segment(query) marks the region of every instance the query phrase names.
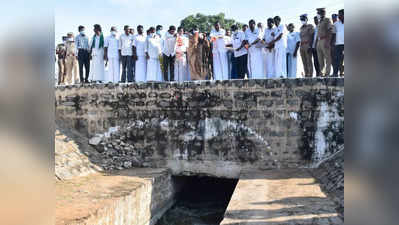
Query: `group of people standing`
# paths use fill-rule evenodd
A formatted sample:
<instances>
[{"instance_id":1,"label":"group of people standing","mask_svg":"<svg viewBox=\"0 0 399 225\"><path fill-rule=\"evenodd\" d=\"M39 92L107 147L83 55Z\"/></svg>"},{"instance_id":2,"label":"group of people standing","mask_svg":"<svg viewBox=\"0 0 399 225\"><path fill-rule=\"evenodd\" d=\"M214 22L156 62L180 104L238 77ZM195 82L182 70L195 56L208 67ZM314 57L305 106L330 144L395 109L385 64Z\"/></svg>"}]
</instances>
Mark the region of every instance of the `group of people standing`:
<instances>
[{"instance_id":1,"label":"group of people standing","mask_svg":"<svg viewBox=\"0 0 399 225\"><path fill-rule=\"evenodd\" d=\"M316 27L308 23L308 19L306 14L299 16L302 24L299 32L295 32L294 24L283 25L279 16L267 19L267 28L263 27L262 23L256 24L254 20L250 20L248 25L244 25L241 30L237 25L232 25L229 29L224 30L219 22L215 23L210 33L202 33L195 27L188 33L181 27L170 26L165 35L161 34L162 26L150 27L144 35L143 25L137 26L137 35L129 25L124 26L124 31L119 37L117 28L113 26L110 31L111 35L104 37L100 24L94 24L94 34L90 41L83 26L78 27L79 34L74 38L73 33L69 33L63 39L63 43L58 45L56 51L59 69L58 84L86 83L90 82L123 82L174 81L201 80L212 79L216 80L239 79L258 79L287 77L292 78L297 76L297 58L299 49L303 64L305 77L313 77L313 62L317 76L329 76L333 64L333 76L343 75L344 27L344 13L343 9L338 12L338 20L333 23L325 16L325 8L317 8L317 15L314 19ZM79 70L79 79L76 75Z\"/></svg>"}]
</instances>

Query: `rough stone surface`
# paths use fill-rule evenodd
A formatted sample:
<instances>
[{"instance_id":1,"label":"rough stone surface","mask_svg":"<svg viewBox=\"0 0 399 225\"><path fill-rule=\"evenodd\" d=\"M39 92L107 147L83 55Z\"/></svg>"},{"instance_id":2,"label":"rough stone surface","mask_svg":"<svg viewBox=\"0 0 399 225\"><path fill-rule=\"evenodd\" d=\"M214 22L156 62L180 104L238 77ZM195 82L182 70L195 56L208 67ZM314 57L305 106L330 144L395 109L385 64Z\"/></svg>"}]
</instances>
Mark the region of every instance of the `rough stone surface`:
<instances>
[{"instance_id":1,"label":"rough stone surface","mask_svg":"<svg viewBox=\"0 0 399 225\"><path fill-rule=\"evenodd\" d=\"M56 179L61 180L65 180L70 179L81 176L85 176L100 171L102 171L102 167L91 161L95 154L91 148L87 145L88 139L77 134L72 131L67 131L58 126L57 125L55 135L55 175Z\"/></svg>"},{"instance_id":2,"label":"rough stone surface","mask_svg":"<svg viewBox=\"0 0 399 225\"><path fill-rule=\"evenodd\" d=\"M96 147L97 152L101 154L103 160L98 164L106 170L127 168L130 164L134 167L166 167L171 169L174 174L205 174L213 176L238 177L242 169L264 169L310 167L334 153L344 144L344 80L340 78L249 80L188 82L182 83L108 84L77 85L66 87L57 87L55 91L56 118L67 126L75 129L90 138L100 133L105 136ZM64 104L72 101L74 104Z\"/></svg>"},{"instance_id":3,"label":"rough stone surface","mask_svg":"<svg viewBox=\"0 0 399 225\"><path fill-rule=\"evenodd\" d=\"M56 194L55 225L91 225L95 224L120 225L154 225L165 211L173 205L177 188L173 183L169 172L165 169L154 169L144 168L142 169L133 169L121 171L117 173L101 174L92 174L87 176L69 180L56 182Z\"/></svg>"},{"instance_id":4,"label":"rough stone surface","mask_svg":"<svg viewBox=\"0 0 399 225\"><path fill-rule=\"evenodd\" d=\"M334 202L323 193L316 181L307 170L289 170L248 171L241 173L240 179L237 185L227 208L221 225L294 225L298 224L327 225L333 225L343 224L336 211Z\"/></svg>"},{"instance_id":5,"label":"rough stone surface","mask_svg":"<svg viewBox=\"0 0 399 225\"><path fill-rule=\"evenodd\" d=\"M334 200L337 206L337 210L341 218L344 219L344 151L342 150L338 152L333 156L321 164L318 168L314 170L310 170L312 173L318 180L321 185L323 191L326 192L329 197Z\"/></svg>"}]
</instances>

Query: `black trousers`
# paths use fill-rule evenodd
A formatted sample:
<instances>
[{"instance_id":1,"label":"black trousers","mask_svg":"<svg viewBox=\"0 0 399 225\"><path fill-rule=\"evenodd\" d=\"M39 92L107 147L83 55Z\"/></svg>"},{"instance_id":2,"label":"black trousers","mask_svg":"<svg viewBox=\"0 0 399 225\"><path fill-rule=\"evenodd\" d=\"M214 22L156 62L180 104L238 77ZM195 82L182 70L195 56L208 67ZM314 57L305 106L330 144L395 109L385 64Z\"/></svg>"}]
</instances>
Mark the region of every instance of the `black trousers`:
<instances>
[{"instance_id":1,"label":"black trousers","mask_svg":"<svg viewBox=\"0 0 399 225\"><path fill-rule=\"evenodd\" d=\"M335 54L333 60L333 75L336 76L338 75L338 71L341 71L339 72L343 73L343 69L344 55L344 45L336 45L335 48Z\"/></svg>"},{"instance_id":2,"label":"black trousers","mask_svg":"<svg viewBox=\"0 0 399 225\"><path fill-rule=\"evenodd\" d=\"M175 55L173 56L166 56L164 53L163 55L163 73L164 81L174 81L174 69L175 59ZM170 80L168 77L168 71L170 68Z\"/></svg>"},{"instance_id":3,"label":"black trousers","mask_svg":"<svg viewBox=\"0 0 399 225\"><path fill-rule=\"evenodd\" d=\"M314 48L312 48L312 52L314 65L316 73L316 76L319 76L321 74L320 67L319 63L318 58L317 50Z\"/></svg>"},{"instance_id":4,"label":"black trousers","mask_svg":"<svg viewBox=\"0 0 399 225\"><path fill-rule=\"evenodd\" d=\"M90 60L89 51L87 50L79 49L78 52L78 57L79 71L80 81L81 83L85 82L89 82L88 81L90 70ZM83 67L85 67L85 77L83 77Z\"/></svg>"},{"instance_id":5,"label":"black trousers","mask_svg":"<svg viewBox=\"0 0 399 225\"><path fill-rule=\"evenodd\" d=\"M122 75L121 82L124 83L126 82L126 76L129 83L134 81L134 75L133 64L135 64L132 56L121 56L122 68Z\"/></svg>"},{"instance_id":6,"label":"black trousers","mask_svg":"<svg viewBox=\"0 0 399 225\"><path fill-rule=\"evenodd\" d=\"M234 58L233 62L235 65L236 70L237 74L232 74L232 79L244 79L246 74L248 70L248 55L246 54L239 57Z\"/></svg>"}]
</instances>

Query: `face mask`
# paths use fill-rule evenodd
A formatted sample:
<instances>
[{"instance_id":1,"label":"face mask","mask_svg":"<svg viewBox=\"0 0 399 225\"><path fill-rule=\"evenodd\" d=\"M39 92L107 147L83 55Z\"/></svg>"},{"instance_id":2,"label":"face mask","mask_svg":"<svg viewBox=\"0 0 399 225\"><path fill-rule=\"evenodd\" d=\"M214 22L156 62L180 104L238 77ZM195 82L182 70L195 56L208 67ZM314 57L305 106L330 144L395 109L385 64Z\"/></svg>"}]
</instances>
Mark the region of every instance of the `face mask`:
<instances>
[{"instance_id":1,"label":"face mask","mask_svg":"<svg viewBox=\"0 0 399 225\"><path fill-rule=\"evenodd\" d=\"M159 30L155 32L159 35L161 34L161 31Z\"/></svg>"},{"instance_id":2,"label":"face mask","mask_svg":"<svg viewBox=\"0 0 399 225\"><path fill-rule=\"evenodd\" d=\"M73 40L72 36L71 38L68 38L68 41L72 42Z\"/></svg>"},{"instance_id":3,"label":"face mask","mask_svg":"<svg viewBox=\"0 0 399 225\"><path fill-rule=\"evenodd\" d=\"M83 30L81 31L80 32L81 35L85 35L85 31Z\"/></svg>"},{"instance_id":4,"label":"face mask","mask_svg":"<svg viewBox=\"0 0 399 225\"><path fill-rule=\"evenodd\" d=\"M111 31L111 35L116 36L117 32L115 31Z\"/></svg>"},{"instance_id":5,"label":"face mask","mask_svg":"<svg viewBox=\"0 0 399 225\"><path fill-rule=\"evenodd\" d=\"M302 19L301 22L304 26L305 25L307 24L307 20L303 21Z\"/></svg>"},{"instance_id":6,"label":"face mask","mask_svg":"<svg viewBox=\"0 0 399 225\"><path fill-rule=\"evenodd\" d=\"M321 17L318 13L317 16L317 18L320 22Z\"/></svg>"}]
</instances>

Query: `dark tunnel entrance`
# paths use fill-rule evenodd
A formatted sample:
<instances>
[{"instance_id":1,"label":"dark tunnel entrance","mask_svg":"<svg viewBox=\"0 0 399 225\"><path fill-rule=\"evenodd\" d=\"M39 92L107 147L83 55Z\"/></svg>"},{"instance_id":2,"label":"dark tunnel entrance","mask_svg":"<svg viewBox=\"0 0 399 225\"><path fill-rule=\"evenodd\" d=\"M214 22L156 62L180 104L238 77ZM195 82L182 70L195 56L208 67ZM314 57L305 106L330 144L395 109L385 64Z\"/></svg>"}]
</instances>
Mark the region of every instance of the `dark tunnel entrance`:
<instances>
[{"instance_id":1,"label":"dark tunnel entrance","mask_svg":"<svg viewBox=\"0 0 399 225\"><path fill-rule=\"evenodd\" d=\"M181 187L181 191L177 195L176 204L169 209L160 219L156 225L195 225L199 224L204 225L218 225L223 219L224 214L236 186L238 179L229 179L209 177L181 176L174 176L174 182Z\"/></svg>"}]
</instances>

